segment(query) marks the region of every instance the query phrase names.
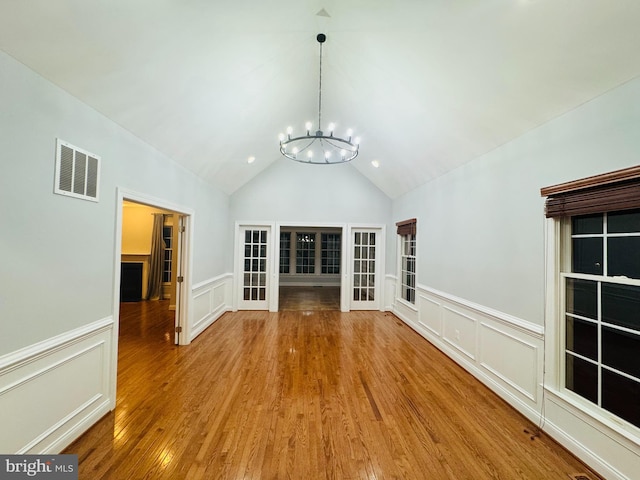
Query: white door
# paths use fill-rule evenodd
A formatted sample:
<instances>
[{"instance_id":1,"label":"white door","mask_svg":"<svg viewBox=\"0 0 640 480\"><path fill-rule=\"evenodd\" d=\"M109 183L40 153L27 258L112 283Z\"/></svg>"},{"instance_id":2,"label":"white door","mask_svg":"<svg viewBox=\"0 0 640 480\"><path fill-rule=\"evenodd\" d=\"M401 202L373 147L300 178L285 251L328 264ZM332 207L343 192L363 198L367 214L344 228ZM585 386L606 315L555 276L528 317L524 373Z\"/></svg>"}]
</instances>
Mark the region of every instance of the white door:
<instances>
[{"instance_id":1,"label":"white door","mask_svg":"<svg viewBox=\"0 0 640 480\"><path fill-rule=\"evenodd\" d=\"M380 303L379 273L378 262L381 254L380 229L352 229L351 237L352 243L351 306L351 310L378 310Z\"/></svg>"},{"instance_id":2,"label":"white door","mask_svg":"<svg viewBox=\"0 0 640 480\"><path fill-rule=\"evenodd\" d=\"M268 310L268 291L270 239L270 227L249 227L241 226L240 231L240 268L239 309L248 310Z\"/></svg>"}]
</instances>

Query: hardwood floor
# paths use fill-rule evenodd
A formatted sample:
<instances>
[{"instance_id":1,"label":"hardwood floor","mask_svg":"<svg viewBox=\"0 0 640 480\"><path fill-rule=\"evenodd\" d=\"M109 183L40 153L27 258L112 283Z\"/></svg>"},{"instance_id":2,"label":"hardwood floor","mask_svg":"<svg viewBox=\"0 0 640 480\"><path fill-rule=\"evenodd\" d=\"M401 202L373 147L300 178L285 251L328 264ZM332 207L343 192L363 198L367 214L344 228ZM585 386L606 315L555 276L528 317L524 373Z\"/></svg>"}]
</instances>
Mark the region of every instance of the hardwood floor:
<instances>
[{"instance_id":1,"label":"hardwood floor","mask_svg":"<svg viewBox=\"0 0 640 480\"><path fill-rule=\"evenodd\" d=\"M286 287L282 286L279 289L279 311L285 311L292 310L296 311L305 310L340 310L340 287L318 287L290 286Z\"/></svg>"},{"instance_id":2,"label":"hardwood floor","mask_svg":"<svg viewBox=\"0 0 640 480\"><path fill-rule=\"evenodd\" d=\"M249 311L225 314L188 346L179 348L171 344L172 319L160 301L122 306L117 407L64 452L79 454L79 479L431 479L471 480L498 479L570 479L569 474L582 473L595 480L597 476L544 434L532 440L524 431L536 428L461 368L391 314L378 312L284 311L277 313ZM135 322L135 305L145 313Z\"/></svg>"}]
</instances>

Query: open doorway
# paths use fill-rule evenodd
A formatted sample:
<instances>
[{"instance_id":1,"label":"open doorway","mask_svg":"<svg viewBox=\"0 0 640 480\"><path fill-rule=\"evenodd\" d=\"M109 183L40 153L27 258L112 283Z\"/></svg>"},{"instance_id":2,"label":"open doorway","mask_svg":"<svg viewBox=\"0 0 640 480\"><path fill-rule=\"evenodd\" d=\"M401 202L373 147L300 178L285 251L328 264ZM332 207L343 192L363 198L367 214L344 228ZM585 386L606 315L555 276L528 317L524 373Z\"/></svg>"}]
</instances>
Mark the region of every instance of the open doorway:
<instances>
[{"instance_id":1,"label":"open doorway","mask_svg":"<svg viewBox=\"0 0 640 480\"><path fill-rule=\"evenodd\" d=\"M341 283L343 267L342 262L343 228L336 227L281 226L279 242L279 279L278 300L279 310L341 310Z\"/></svg>"},{"instance_id":2,"label":"open doorway","mask_svg":"<svg viewBox=\"0 0 640 480\"><path fill-rule=\"evenodd\" d=\"M177 286L181 279L179 271L182 263L180 258L182 215L170 210L128 200L122 202L122 224L120 262L120 340L124 335L149 339L157 337L171 343L179 344L181 329L179 324L180 312L179 292Z\"/></svg>"}]
</instances>

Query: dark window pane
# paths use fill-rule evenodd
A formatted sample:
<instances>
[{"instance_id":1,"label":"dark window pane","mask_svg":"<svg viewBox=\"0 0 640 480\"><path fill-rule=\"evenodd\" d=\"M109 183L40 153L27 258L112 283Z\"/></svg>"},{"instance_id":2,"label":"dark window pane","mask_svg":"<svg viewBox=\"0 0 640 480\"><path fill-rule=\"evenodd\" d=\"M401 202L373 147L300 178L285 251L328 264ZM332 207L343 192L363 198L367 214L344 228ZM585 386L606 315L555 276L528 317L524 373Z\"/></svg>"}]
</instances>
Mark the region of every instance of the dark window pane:
<instances>
[{"instance_id":1,"label":"dark window pane","mask_svg":"<svg viewBox=\"0 0 640 480\"><path fill-rule=\"evenodd\" d=\"M598 374L596 365L566 353L566 380L565 384L566 388L570 390L592 402L597 404L598 396Z\"/></svg>"},{"instance_id":2,"label":"dark window pane","mask_svg":"<svg viewBox=\"0 0 640 480\"><path fill-rule=\"evenodd\" d=\"M602 331L602 363L615 369L640 378L640 355L637 354L640 352L640 335L604 327Z\"/></svg>"},{"instance_id":3,"label":"dark window pane","mask_svg":"<svg viewBox=\"0 0 640 480\"><path fill-rule=\"evenodd\" d=\"M572 234L594 234L603 233L603 214L592 214L590 215L572 216Z\"/></svg>"},{"instance_id":4,"label":"dark window pane","mask_svg":"<svg viewBox=\"0 0 640 480\"><path fill-rule=\"evenodd\" d=\"M250 288L244 288L244 297L243 295L244 300L250 300Z\"/></svg>"},{"instance_id":5,"label":"dark window pane","mask_svg":"<svg viewBox=\"0 0 640 480\"><path fill-rule=\"evenodd\" d=\"M597 324L584 321L567 316L566 319L566 348L571 351L597 361L598 347Z\"/></svg>"},{"instance_id":6,"label":"dark window pane","mask_svg":"<svg viewBox=\"0 0 640 480\"><path fill-rule=\"evenodd\" d=\"M581 273L603 275L603 238L572 238L572 271L576 273Z\"/></svg>"},{"instance_id":7,"label":"dark window pane","mask_svg":"<svg viewBox=\"0 0 640 480\"><path fill-rule=\"evenodd\" d=\"M609 233L623 233L640 232L640 209L632 210L617 212L612 212L608 214L608 218L607 220Z\"/></svg>"},{"instance_id":8,"label":"dark window pane","mask_svg":"<svg viewBox=\"0 0 640 480\"><path fill-rule=\"evenodd\" d=\"M602 283L602 318L604 322L635 329L640 331L640 287L625 285Z\"/></svg>"},{"instance_id":9,"label":"dark window pane","mask_svg":"<svg viewBox=\"0 0 640 480\"><path fill-rule=\"evenodd\" d=\"M608 253L607 257L608 263L608 276L626 276L630 278L640 279L640 237L615 237L613 238L608 238Z\"/></svg>"},{"instance_id":10,"label":"dark window pane","mask_svg":"<svg viewBox=\"0 0 640 480\"><path fill-rule=\"evenodd\" d=\"M251 232L250 230L246 230L245 233L245 243L250 243L251 241Z\"/></svg>"},{"instance_id":11,"label":"dark window pane","mask_svg":"<svg viewBox=\"0 0 640 480\"><path fill-rule=\"evenodd\" d=\"M593 319L597 319L597 283L593 281L568 278L566 280L566 304L567 312Z\"/></svg>"},{"instance_id":12,"label":"dark window pane","mask_svg":"<svg viewBox=\"0 0 640 480\"><path fill-rule=\"evenodd\" d=\"M640 383L604 369L602 375L603 390L602 397L602 407L636 426L640 427Z\"/></svg>"}]
</instances>

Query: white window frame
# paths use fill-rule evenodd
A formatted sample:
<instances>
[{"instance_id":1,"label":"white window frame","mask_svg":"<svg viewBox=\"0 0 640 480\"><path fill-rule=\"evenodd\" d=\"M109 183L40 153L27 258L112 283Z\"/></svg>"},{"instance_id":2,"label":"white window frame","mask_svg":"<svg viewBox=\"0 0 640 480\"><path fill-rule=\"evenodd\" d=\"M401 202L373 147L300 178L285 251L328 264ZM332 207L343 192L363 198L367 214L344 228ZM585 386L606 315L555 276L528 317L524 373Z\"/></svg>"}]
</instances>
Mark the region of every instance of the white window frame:
<instances>
[{"instance_id":1,"label":"white window frame","mask_svg":"<svg viewBox=\"0 0 640 480\"><path fill-rule=\"evenodd\" d=\"M557 398L576 408L591 419L636 443L640 441L640 429L586 399L565 387L565 356L566 334L565 312L566 308L565 291L565 276L568 262L570 270L571 258L571 217L547 218L545 225L545 286L545 350L546 380L543 387ZM592 275L580 274L571 274L573 278L597 277ZM633 285L640 285L640 281L633 279ZM605 281L609 281L613 277L600 277ZM618 283L614 280L610 283Z\"/></svg>"},{"instance_id":2,"label":"white window frame","mask_svg":"<svg viewBox=\"0 0 640 480\"><path fill-rule=\"evenodd\" d=\"M415 307L417 294L417 239L417 234L408 234L406 235L398 235L398 268L399 276L397 296L400 301ZM404 270L404 258L413 258L413 271ZM406 284L406 272L412 273L414 278L414 284L413 286ZM413 242L413 255L407 254L404 247ZM413 291L413 300L406 299L404 295L406 289ZM407 237L413 237L412 239Z\"/></svg>"}]
</instances>

